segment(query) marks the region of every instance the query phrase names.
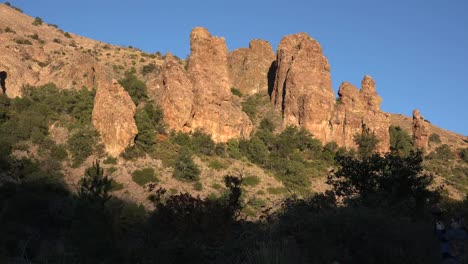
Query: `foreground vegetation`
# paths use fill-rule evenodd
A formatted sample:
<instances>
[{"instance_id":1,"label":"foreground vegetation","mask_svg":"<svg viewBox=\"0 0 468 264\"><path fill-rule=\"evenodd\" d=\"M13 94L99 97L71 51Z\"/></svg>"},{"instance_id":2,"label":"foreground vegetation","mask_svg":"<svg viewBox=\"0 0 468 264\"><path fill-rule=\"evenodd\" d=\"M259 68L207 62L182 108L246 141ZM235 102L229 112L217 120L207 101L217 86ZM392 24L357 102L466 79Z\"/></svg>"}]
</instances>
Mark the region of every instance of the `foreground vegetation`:
<instances>
[{"instance_id":1,"label":"foreground vegetation","mask_svg":"<svg viewBox=\"0 0 468 264\"><path fill-rule=\"evenodd\" d=\"M384 156L373 155L363 159L348 157L337 158L338 170L329 175L329 182L334 188L326 193L313 195L303 199L293 197L284 201L281 209L274 212L265 211L261 220L254 222L246 221L240 213L245 204L242 195L242 179L227 175L224 180L226 191L222 196L203 199L184 193L172 195L157 187L149 198L155 207L155 211L148 211L136 204L118 199L110 194L111 180L97 162L87 170L81 181L77 192L71 192L60 179L41 170L38 164L29 160L2 156L0 194L0 262L5 263L16 261L28 261L32 263L331 263L335 261L342 263L439 263L438 245L433 233L431 209L440 199L440 191L429 188L432 178L422 172L422 162L421 153L411 152L407 157L391 154ZM445 201L444 205L447 213L457 206L456 213L468 217L468 199L462 202Z\"/></svg>"},{"instance_id":2,"label":"foreground vegetation","mask_svg":"<svg viewBox=\"0 0 468 264\"><path fill-rule=\"evenodd\" d=\"M432 209L439 204L448 218L454 215L463 215L468 219L468 199L457 203L446 198L443 188L434 184L432 172L442 174L461 189L467 186L468 149L460 149L455 153L432 136L433 151L424 156L412 147L411 137L399 127L390 127L391 153L383 156L373 154L378 141L373 133L364 127L361 133L355 136L356 150L340 149L334 141L324 145L306 130L290 126L278 133L273 118L258 112L262 98L245 99L243 106L258 127L250 139L231 140L226 143L216 143L202 131L196 131L189 135L167 130L163 120L163 112L147 97L145 84L136 77L134 72L128 72L120 82L131 95L137 106L136 122L139 132L134 146L127 149L120 157L130 161L148 157L161 160L164 167L172 167L172 175L177 181L193 183L195 189L202 189L200 181L201 169L194 162L194 155L206 160L209 168L221 171L233 160L256 165L275 177L285 187L268 187L270 195L288 195L281 205L274 208L259 198L246 200L245 191L261 183L257 175L226 175L223 182L212 184L221 193L202 198L171 190L167 191L158 186L160 174L151 167L142 167L132 172L131 178L137 184L149 189L149 200L154 210L113 196L112 192L125 187L113 179L116 169L105 171L98 161L86 170L78 186L70 187L64 183L63 166L79 167L91 156L103 159L103 163L117 166L119 157L107 157L98 142L99 136L90 123L95 91L84 88L80 90L60 90L52 84L39 87L25 87L22 98L9 99L0 96L0 235L0 263L310 263L439 263L438 244L432 233ZM319 194L311 194L311 179L326 176L332 190ZM258 217L253 222L246 209L255 210Z\"/></svg>"}]
</instances>

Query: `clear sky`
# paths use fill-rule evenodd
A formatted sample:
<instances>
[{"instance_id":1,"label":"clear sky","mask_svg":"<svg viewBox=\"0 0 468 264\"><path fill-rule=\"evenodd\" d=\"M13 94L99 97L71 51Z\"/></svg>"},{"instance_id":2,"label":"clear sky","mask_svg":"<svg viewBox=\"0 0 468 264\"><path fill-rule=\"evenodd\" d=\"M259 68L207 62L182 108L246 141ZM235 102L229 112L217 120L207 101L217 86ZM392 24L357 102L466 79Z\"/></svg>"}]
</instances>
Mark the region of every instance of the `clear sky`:
<instances>
[{"instance_id":1,"label":"clear sky","mask_svg":"<svg viewBox=\"0 0 468 264\"><path fill-rule=\"evenodd\" d=\"M251 39L258 38L269 40L275 50L282 36L299 32L306 32L319 41L330 63L334 90L337 90L341 82L348 81L359 87L362 77L367 73L375 79L378 93L383 97L382 110L393 113L400 113L410 116L413 109L418 108L426 119L439 126L468 136L468 119L466 115L468 102L468 0L323 0L255 1L189 0L185 1L123 0L43 0L39 1L25 0L9 0L12 4L23 9L28 15L41 17L45 22L56 24L64 30L102 41L126 46L131 45L148 52L168 51L184 59L189 53L189 33L194 26L205 26L213 35L225 37L230 50L247 46Z\"/></svg>"}]
</instances>

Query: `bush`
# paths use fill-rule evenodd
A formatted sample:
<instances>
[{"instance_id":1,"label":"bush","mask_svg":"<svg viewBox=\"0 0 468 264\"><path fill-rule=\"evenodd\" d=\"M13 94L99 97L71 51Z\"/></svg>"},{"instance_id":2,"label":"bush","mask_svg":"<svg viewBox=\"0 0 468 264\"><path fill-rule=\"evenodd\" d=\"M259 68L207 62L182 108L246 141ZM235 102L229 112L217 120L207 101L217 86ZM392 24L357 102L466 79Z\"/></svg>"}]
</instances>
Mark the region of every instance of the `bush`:
<instances>
[{"instance_id":1,"label":"bush","mask_svg":"<svg viewBox=\"0 0 468 264\"><path fill-rule=\"evenodd\" d=\"M187 148L183 148L180 152L175 161L174 168L173 177L179 180L184 181L198 181L200 175L200 171L196 164L193 161L190 152Z\"/></svg>"},{"instance_id":2,"label":"bush","mask_svg":"<svg viewBox=\"0 0 468 264\"><path fill-rule=\"evenodd\" d=\"M429 137L429 142L432 143L438 144L441 143L441 140L439 135L435 133L432 133Z\"/></svg>"},{"instance_id":3,"label":"bush","mask_svg":"<svg viewBox=\"0 0 468 264\"><path fill-rule=\"evenodd\" d=\"M459 155L461 159L462 161L463 159L463 161L468 163L468 148L463 148L465 149L461 149L459 152Z\"/></svg>"},{"instance_id":4,"label":"bush","mask_svg":"<svg viewBox=\"0 0 468 264\"><path fill-rule=\"evenodd\" d=\"M157 72L158 70L157 66L153 63L149 63L149 64L143 66L141 71L142 75L146 75L152 72Z\"/></svg>"},{"instance_id":5,"label":"bush","mask_svg":"<svg viewBox=\"0 0 468 264\"><path fill-rule=\"evenodd\" d=\"M15 39L15 41L17 44L26 45L32 45L32 42L26 39Z\"/></svg>"},{"instance_id":6,"label":"bush","mask_svg":"<svg viewBox=\"0 0 468 264\"><path fill-rule=\"evenodd\" d=\"M152 182L157 183L158 181L158 179L153 168L144 168L140 170L135 170L132 174L132 180L136 183L141 186L143 186L148 183Z\"/></svg>"},{"instance_id":7,"label":"bush","mask_svg":"<svg viewBox=\"0 0 468 264\"><path fill-rule=\"evenodd\" d=\"M73 37L69 34L71 33L65 32L64 32L64 36L68 38L72 38Z\"/></svg>"},{"instance_id":8,"label":"bush","mask_svg":"<svg viewBox=\"0 0 468 264\"><path fill-rule=\"evenodd\" d=\"M43 24L43 20L39 17L35 17L34 21L31 23L35 26L39 26Z\"/></svg>"},{"instance_id":9,"label":"bush","mask_svg":"<svg viewBox=\"0 0 468 264\"><path fill-rule=\"evenodd\" d=\"M94 128L90 127L83 127L75 132L69 137L67 141L68 149L72 155L73 160L75 165L79 165L91 155L94 149L97 144L97 139L98 135Z\"/></svg>"},{"instance_id":10,"label":"bush","mask_svg":"<svg viewBox=\"0 0 468 264\"><path fill-rule=\"evenodd\" d=\"M111 182L111 187L109 191L112 192L118 191L124 189L124 185L122 183L115 181L117 180L112 179Z\"/></svg>"},{"instance_id":11,"label":"bush","mask_svg":"<svg viewBox=\"0 0 468 264\"><path fill-rule=\"evenodd\" d=\"M451 148L447 144L443 144L435 149L435 150L428 155L428 156L430 159L434 159L445 160L445 161L454 159L454 155L452 152Z\"/></svg>"},{"instance_id":12,"label":"bush","mask_svg":"<svg viewBox=\"0 0 468 264\"><path fill-rule=\"evenodd\" d=\"M127 91L136 105L139 105L140 102L148 98L147 93L147 89L146 85L143 81L139 80L135 74L129 71L125 73L125 77L123 79L119 80L119 84Z\"/></svg>"},{"instance_id":13,"label":"bush","mask_svg":"<svg viewBox=\"0 0 468 264\"><path fill-rule=\"evenodd\" d=\"M202 183L200 182L195 182L194 185L194 190L198 191L202 191L203 187Z\"/></svg>"},{"instance_id":14,"label":"bush","mask_svg":"<svg viewBox=\"0 0 468 264\"><path fill-rule=\"evenodd\" d=\"M191 139L191 145L194 152L206 155L213 155L214 153L215 148L215 144L210 135L209 135L205 133L200 130L197 130L192 134Z\"/></svg>"},{"instance_id":15,"label":"bush","mask_svg":"<svg viewBox=\"0 0 468 264\"><path fill-rule=\"evenodd\" d=\"M242 97L243 94L242 93L239 89L232 87L231 90L232 94L233 94L239 97Z\"/></svg>"},{"instance_id":16,"label":"bush","mask_svg":"<svg viewBox=\"0 0 468 264\"><path fill-rule=\"evenodd\" d=\"M102 162L105 164L115 164L113 165L117 164L117 160L118 162L117 158L110 156L109 156Z\"/></svg>"}]
</instances>

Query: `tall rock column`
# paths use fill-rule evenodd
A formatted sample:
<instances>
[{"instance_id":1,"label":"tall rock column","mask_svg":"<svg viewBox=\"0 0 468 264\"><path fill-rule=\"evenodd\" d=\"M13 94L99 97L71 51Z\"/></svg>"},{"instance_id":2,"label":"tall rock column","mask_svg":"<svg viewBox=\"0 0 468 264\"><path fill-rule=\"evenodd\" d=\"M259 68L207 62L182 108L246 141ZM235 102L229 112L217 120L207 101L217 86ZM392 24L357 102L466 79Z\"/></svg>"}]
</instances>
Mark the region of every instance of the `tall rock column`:
<instances>
[{"instance_id":1,"label":"tall rock column","mask_svg":"<svg viewBox=\"0 0 468 264\"><path fill-rule=\"evenodd\" d=\"M194 101L193 86L184 68L172 55L168 54L162 67L161 74L162 82L161 96L159 102L160 106L164 109L164 122L172 129L184 132L190 132L191 126L192 112Z\"/></svg>"},{"instance_id":2,"label":"tall rock column","mask_svg":"<svg viewBox=\"0 0 468 264\"><path fill-rule=\"evenodd\" d=\"M251 41L248 48L240 48L229 53L228 58L228 68L233 88L234 87L240 90L244 94L251 95L257 93L262 93L266 94L268 92L269 78L269 72L275 59L275 54L270 44L266 41L256 39Z\"/></svg>"},{"instance_id":3,"label":"tall rock column","mask_svg":"<svg viewBox=\"0 0 468 264\"><path fill-rule=\"evenodd\" d=\"M374 80L369 76L365 76L362 81L360 90L350 83L344 82L340 85L338 93L340 97L335 107L332 118L330 122L330 133L329 140L334 140L341 146L352 148L356 147L354 140L354 136L362 132L362 124L374 132L379 142L377 149L378 152L384 153L389 151L389 140L390 142L389 129L390 123L388 115L380 110L380 106L382 99L376 92Z\"/></svg>"},{"instance_id":4,"label":"tall rock column","mask_svg":"<svg viewBox=\"0 0 468 264\"><path fill-rule=\"evenodd\" d=\"M328 141L329 120L335 103L335 99L331 84L330 71L330 67L326 58L322 53L322 50L318 42L305 33L301 33L287 36L282 39L279 45L277 53L277 69L275 82L271 96L271 100L277 110L282 112L283 118L283 128L289 125L292 125L305 128L309 131L317 138L324 142Z\"/></svg>"},{"instance_id":5,"label":"tall rock column","mask_svg":"<svg viewBox=\"0 0 468 264\"><path fill-rule=\"evenodd\" d=\"M190 42L191 44L191 51L189 62L188 73L194 88L194 103L192 111L192 116L191 129L197 129L198 128L211 135L216 142L226 141L231 138L242 137L249 137L252 130L252 124L249 118L241 109L240 105L234 103L230 89L230 83L227 65L227 47L224 38L214 37L204 28L199 27L192 30Z\"/></svg>"},{"instance_id":6,"label":"tall rock column","mask_svg":"<svg viewBox=\"0 0 468 264\"><path fill-rule=\"evenodd\" d=\"M112 156L117 156L124 151L127 146L134 144L134 139L138 132L134 118L136 111L136 107L128 93L120 86L116 80L112 80L112 84L101 84L97 89L92 116L92 122L94 126L100 134L101 140L105 147L105 151Z\"/></svg>"},{"instance_id":7,"label":"tall rock column","mask_svg":"<svg viewBox=\"0 0 468 264\"><path fill-rule=\"evenodd\" d=\"M413 143L414 147L424 150L427 150L428 146L430 132L429 128L429 124L425 121L419 110L416 109L412 111L413 117L413 129L412 127L413 135Z\"/></svg>"}]
</instances>

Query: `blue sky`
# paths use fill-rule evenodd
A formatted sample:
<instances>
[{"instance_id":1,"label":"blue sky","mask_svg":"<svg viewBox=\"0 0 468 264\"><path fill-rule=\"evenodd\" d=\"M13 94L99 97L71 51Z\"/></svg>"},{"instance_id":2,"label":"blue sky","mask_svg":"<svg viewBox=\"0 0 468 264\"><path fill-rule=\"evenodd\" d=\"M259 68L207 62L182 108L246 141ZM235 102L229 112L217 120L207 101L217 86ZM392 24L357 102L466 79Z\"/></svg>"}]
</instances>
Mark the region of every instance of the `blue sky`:
<instances>
[{"instance_id":1,"label":"blue sky","mask_svg":"<svg viewBox=\"0 0 468 264\"><path fill-rule=\"evenodd\" d=\"M103 0L60 1L56 0L9 0L12 4L21 8L29 15L42 17L46 22L57 24L65 30L98 40L126 46L131 45L148 52L168 51L184 59L189 53L189 33L194 26L204 26L214 35L225 37L230 50L247 46L252 38L268 39L275 49L283 36L299 32L306 32L321 43L324 52L330 62L333 85L336 92L341 82L348 81L359 87L363 75L368 74L375 78L378 93L383 97L382 110L393 113L400 113L411 116L412 109L419 108L424 117L436 125L468 136L468 119L465 115L468 103L467 81L468 71L468 0L356 0L300 1L296 0L282 1L243 1L201 0L197 1Z\"/></svg>"}]
</instances>

